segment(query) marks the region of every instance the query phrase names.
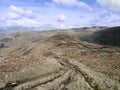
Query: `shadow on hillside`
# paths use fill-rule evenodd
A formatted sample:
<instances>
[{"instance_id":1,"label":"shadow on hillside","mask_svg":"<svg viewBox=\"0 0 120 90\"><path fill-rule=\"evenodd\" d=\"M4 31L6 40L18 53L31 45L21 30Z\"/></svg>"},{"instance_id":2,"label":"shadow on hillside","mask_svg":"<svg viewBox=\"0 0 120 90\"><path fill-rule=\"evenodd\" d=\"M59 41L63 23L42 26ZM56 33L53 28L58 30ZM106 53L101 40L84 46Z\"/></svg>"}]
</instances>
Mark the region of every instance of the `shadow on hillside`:
<instances>
[{"instance_id":1,"label":"shadow on hillside","mask_svg":"<svg viewBox=\"0 0 120 90\"><path fill-rule=\"evenodd\" d=\"M84 38L80 38L84 41L86 41L95 43L103 45L111 46L115 46L120 47L120 27L111 27L113 28L109 28L104 30L98 31L92 34L93 35L85 36Z\"/></svg>"}]
</instances>

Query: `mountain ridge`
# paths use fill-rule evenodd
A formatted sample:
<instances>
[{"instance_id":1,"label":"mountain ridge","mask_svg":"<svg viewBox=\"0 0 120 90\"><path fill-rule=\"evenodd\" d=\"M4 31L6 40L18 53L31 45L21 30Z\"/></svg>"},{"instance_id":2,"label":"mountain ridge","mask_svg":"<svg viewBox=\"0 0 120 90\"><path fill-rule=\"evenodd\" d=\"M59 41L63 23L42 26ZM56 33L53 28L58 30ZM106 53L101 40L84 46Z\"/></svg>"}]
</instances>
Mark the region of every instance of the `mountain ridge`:
<instances>
[{"instance_id":1,"label":"mountain ridge","mask_svg":"<svg viewBox=\"0 0 120 90\"><path fill-rule=\"evenodd\" d=\"M91 29L89 33L88 30L74 32L76 31L71 29L71 30L56 31L48 32L43 32L41 33L35 32L10 34L1 36L3 41L9 47L1 48L0 49L0 90L42 90L40 89L47 90L66 90L64 89L71 90L119 90L120 88L120 81L119 83L120 77L120 66L119 68L120 62L120 48L118 47L109 47L105 45L101 45L84 41L82 41L77 37L75 37L76 34L83 35L88 35L88 33L92 34L94 33ZM4 39L7 37L12 38L12 41L10 40ZM45 36L41 41L41 35ZM34 38L38 38L34 40L36 41L31 41ZM28 42L26 44L26 40L31 40ZM11 44L7 42L11 42L13 43ZM88 32L87 34L83 33ZM95 31L97 30L92 29Z\"/></svg>"}]
</instances>

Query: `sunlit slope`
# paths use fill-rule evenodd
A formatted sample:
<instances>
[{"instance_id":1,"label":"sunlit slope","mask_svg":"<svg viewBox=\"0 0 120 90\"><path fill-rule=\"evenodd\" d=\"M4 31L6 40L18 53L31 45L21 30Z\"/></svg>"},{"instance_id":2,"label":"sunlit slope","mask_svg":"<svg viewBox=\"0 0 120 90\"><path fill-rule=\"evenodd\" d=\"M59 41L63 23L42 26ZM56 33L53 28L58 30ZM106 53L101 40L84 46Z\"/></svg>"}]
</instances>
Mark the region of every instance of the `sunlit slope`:
<instances>
[{"instance_id":1,"label":"sunlit slope","mask_svg":"<svg viewBox=\"0 0 120 90\"><path fill-rule=\"evenodd\" d=\"M18 45L23 45L30 44L36 42L40 42L46 40L48 38L49 38L54 35L58 34L62 34L69 35L74 38L76 39L85 40L86 40L87 36L93 34L94 32L102 30L106 28L107 27L90 27L92 28L87 27L85 28L74 28L72 29L58 30L42 31L33 31L27 32L29 31L25 32L18 32L14 33L16 32L9 34L10 33L6 34L0 34L0 48L4 48L11 47ZM11 28L10 29L11 31Z\"/></svg>"},{"instance_id":2,"label":"sunlit slope","mask_svg":"<svg viewBox=\"0 0 120 90\"><path fill-rule=\"evenodd\" d=\"M0 51L0 86L1 90L54 90L65 90L63 89L72 90L119 90L120 82L119 84L120 76L120 72L119 74L120 69L119 64L120 66L120 48L114 47L107 47L95 44L77 40L70 35L63 34L59 33L61 34L54 35L40 42L34 42L30 44L20 45L13 46L8 48L2 48Z\"/></svg>"}]
</instances>

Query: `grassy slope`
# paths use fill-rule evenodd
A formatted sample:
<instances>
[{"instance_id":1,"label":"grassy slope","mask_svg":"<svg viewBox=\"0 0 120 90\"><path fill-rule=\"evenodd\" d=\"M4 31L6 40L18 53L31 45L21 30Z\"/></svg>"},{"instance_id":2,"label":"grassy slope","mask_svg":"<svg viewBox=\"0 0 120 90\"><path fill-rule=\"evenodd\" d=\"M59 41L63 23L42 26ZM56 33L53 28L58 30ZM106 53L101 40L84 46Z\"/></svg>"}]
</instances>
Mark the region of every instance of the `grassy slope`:
<instances>
[{"instance_id":1,"label":"grassy slope","mask_svg":"<svg viewBox=\"0 0 120 90\"><path fill-rule=\"evenodd\" d=\"M94 85L97 81L99 87L100 84L100 87L106 88L105 84L102 82L104 82L103 78L107 77L109 79L105 79L108 84L112 85L108 82L110 77L110 82L112 79L112 82L116 81L116 83L119 82L120 78L120 73L117 71L120 71L120 66L119 68L120 63L119 58L120 60L120 49L116 47L106 47L99 45L94 44L76 40L73 37L73 33L75 36L76 32L73 30L68 30L70 31L55 32L51 34L51 32L44 32L43 36L44 35L49 35L47 41L45 38L42 42L36 41L38 42L33 42L30 44L28 43L23 46L24 45L17 45L7 48L1 50L0 53L0 85L1 87L10 82L15 82L17 79L21 83L30 81L31 85L34 85L34 83L40 84L39 79L39 78L43 76L47 76L49 77L46 79L52 78L48 76L55 73L59 74L60 71L66 72L66 67L63 67L63 64L59 63L58 60L75 60L78 61L72 64L74 65L75 63L75 69L77 68L76 74L79 76L76 76L75 74L75 78L79 78L83 82L80 84L82 89L80 90L88 90L84 87L88 88L88 86L92 86L93 81L94 82L93 86L96 88ZM76 90L78 90L79 83L77 83L73 81L74 84L73 84L69 86L68 84L68 90L72 87L77 87ZM88 79L90 79L90 81L86 82L84 77L78 74L78 72L83 72L83 75L87 75ZM81 70L77 69L81 66L81 64L79 66L79 62L83 64L87 66L84 71L84 68L80 68ZM25 42L29 38L25 38L21 40ZM103 75L102 78L98 77L102 75L100 73L104 74ZM57 33L59 33L59 35L52 36ZM54 82L58 82L62 80L61 78L60 80ZM25 34L24 32L24 35L19 37L22 38ZM89 32L91 31L87 30L85 32ZM90 70L86 68L89 66ZM33 80L33 79L37 79L39 81ZM31 83L31 80L35 81ZM110 89L113 90L118 90L116 89ZM16 41L18 43L22 43L17 41ZM30 34L32 35L31 37L35 35ZM80 32L81 34L81 31L77 31ZM65 81L64 79L62 82ZM82 83L85 82L86 84ZM95 73L98 72L98 74ZM26 84L29 85L29 83ZM90 84L90 85L87 84L91 83ZM65 76L66 78L66 73Z\"/></svg>"},{"instance_id":2,"label":"grassy slope","mask_svg":"<svg viewBox=\"0 0 120 90\"><path fill-rule=\"evenodd\" d=\"M67 34L75 38L80 39L78 38L83 39L81 38L85 39L86 36L91 34L98 30L104 29L106 27L102 28L104 27L95 27L91 28L85 27L87 28L79 28L75 29L75 28L67 30L56 30L50 31L34 32L23 32L19 33L21 32L9 34L3 34L5 35L0 34L0 45L2 49L2 45L4 47L9 47L19 45L23 45L30 44L35 42L39 42L43 41L48 38L56 34Z\"/></svg>"}]
</instances>

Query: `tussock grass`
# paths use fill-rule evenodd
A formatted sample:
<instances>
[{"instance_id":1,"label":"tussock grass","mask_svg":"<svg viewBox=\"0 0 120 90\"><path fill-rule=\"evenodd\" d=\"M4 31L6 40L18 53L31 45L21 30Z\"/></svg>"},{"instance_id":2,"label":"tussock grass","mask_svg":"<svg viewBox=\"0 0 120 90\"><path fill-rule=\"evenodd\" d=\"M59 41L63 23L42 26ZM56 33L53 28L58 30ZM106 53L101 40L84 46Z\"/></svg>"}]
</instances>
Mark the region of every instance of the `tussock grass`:
<instances>
[{"instance_id":1,"label":"tussock grass","mask_svg":"<svg viewBox=\"0 0 120 90\"><path fill-rule=\"evenodd\" d=\"M85 80L81 74L76 74L78 75L74 76L74 78L69 85L68 85L65 87L69 90L93 90Z\"/></svg>"},{"instance_id":2,"label":"tussock grass","mask_svg":"<svg viewBox=\"0 0 120 90\"><path fill-rule=\"evenodd\" d=\"M74 74L75 73L71 70L68 70L67 72L60 77L51 82L46 83L48 84L42 85L42 86L48 90L62 90L62 89L66 84L67 86L67 82L68 84L71 77L72 78Z\"/></svg>"},{"instance_id":3,"label":"tussock grass","mask_svg":"<svg viewBox=\"0 0 120 90\"><path fill-rule=\"evenodd\" d=\"M36 79L45 75L53 74L54 76L54 72L58 72L64 69L63 68L55 59L46 58L43 62L42 60L43 64L39 63L39 62L36 64L32 66L26 66L21 69L23 70L11 72L7 73L6 72L4 76L4 73L1 77L0 83L1 81L0 85L0 88L6 87L4 86L8 83L16 83L14 82L19 81L19 83L24 83L30 81L34 79Z\"/></svg>"},{"instance_id":4,"label":"tussock grass","mask_svg":"<svg viewBox=\"0 0 120 90\"><path fill-rule=\"evenodd\" d=\"M120 90L120 83L114 81L108 78L107 78L101 74L93 71L88 68L87 68L83 65L82 64L77 62L78 61L73 60L69 60L69 62L72 66L73 64L73 68L74 67L82 74L85 79L86 83L87 81L89 85L96 90Z\"/></svg>"},{"instance_id":5,"label":"tussock grass","mask_svg":"<svg viewBox=\"0 0 120 90\"><path fill-rule=\"evenodd\" d=\"M22 84L14 88L13 90L24 90L32 88L38 85L40 85L44 83L49 82L49 81L58 77L62 75L63 72L57 72L59 73L49 74L47 75L49 76L44 76L40 78L35 79Z\"/></svg>"}]
</instances>

